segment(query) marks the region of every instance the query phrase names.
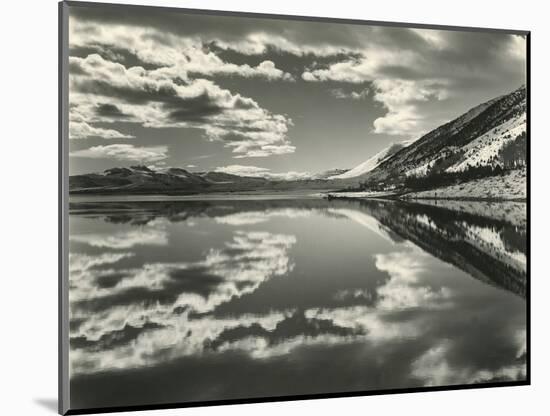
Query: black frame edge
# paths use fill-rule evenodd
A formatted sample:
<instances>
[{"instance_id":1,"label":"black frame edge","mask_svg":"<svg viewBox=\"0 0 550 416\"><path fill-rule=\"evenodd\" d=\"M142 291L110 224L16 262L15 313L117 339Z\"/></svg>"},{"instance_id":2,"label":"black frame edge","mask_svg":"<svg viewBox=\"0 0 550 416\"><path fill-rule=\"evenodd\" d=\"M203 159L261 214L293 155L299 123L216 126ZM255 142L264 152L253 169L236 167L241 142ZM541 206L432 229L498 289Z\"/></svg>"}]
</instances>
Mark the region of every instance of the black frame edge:
<instances>
[{"instance_id":1,"label":"black frame edge","mask_svg":"<svg viewBox=\"0 0 550 416\"><path fill-rule=\"evenodd\" d=\"M378 390L351 392L342 392L266 397L204 401L142 405L119 406L79 409L72 409L64 414L71 415L76 415L98 413L106 413L136 411L155 410L161 410L181 408L209 407L231 405L296 401L360 397L365 397L379 395L389 395L409 393L432 393L446 391L456 391L476 389L499 388L525 386L530 385L530 382L524 380L520 381L458 385L440 386L395 389L387 390Z\"/></svg>"}]
</instances>

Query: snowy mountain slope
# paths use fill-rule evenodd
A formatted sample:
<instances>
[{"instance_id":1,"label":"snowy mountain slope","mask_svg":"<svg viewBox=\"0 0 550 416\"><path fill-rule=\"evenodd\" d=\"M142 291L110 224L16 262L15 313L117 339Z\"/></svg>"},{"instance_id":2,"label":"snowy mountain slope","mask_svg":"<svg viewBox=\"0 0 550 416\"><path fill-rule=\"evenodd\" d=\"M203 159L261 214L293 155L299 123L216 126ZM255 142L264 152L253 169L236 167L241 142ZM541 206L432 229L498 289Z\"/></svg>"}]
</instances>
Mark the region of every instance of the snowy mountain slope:
<instances>
[{"instance_id":1,"label":"snowy mountain slope","mask_svg":"<svg viewBox=\"0 0 550 416\"><path fill-rule=\"evenodd\" d=\"M405 197L416 200L433 199L446 200L450 199L457 200L471 199L482 200L525 200L527 195L526 168L507 170L504 174L479 178L464 182L428 189L408 193Z\"/></svg>"},{"instance_id":2,"label":"snowy mountain slope","mask_svg":"<svg viewBox=\"0 0 550 416\"><path fill-rule=\"evenodd\" d=\"M422 165L415 168L409 170L405 172L405 176L409 177L412 176L418 177L427 176L429 172L433 169L433 167L435 164L435 160L432 160Z\"/></svg>"},{"instance_id":3,"label":"snowy mountain slope","mask_svg":"<svg viewBox=\"0 0 550 416\"><path fill-rule=\"evenodd\" d=\"M523 86L518 89L506 95L495 98L473 108L459 117L433 130L409 145L383 160L373 169L354 178L357 182L390 183L398 184L405 178L409 176L424 176L434 170L443 171L453 166L457 166L466 161L466 165L483 161L498 153L503 147L513 139L507 138L508 133L512 138L516 133L520 134L525 128L526 90Z\"/></svg>"},{"instance_id":4,"label":"snowy mountain slope","mask_svg":"<svg viewBox=\"0 0 550 416\"><path fill-rule=\"evenodd\" d=\"M384 161L400 150L407 146L411 142L403 142L401 143L393 143L387 147L364 162L358 165L354 168L342 174L337 175L329 177L328 179L347 179L356 177L362 175L371 171L381 164Z\"/></svg>"},{"instance_id":5,"label":"snowy mountain slope","mask_svg":"<svg viewBox=\"0 0 550 416\"><path fill-rule=\"evenodd\" d=\"M464 126L480 114L502 97L497 97L493 99L479 105L473 108L465 113L461 116L456 119L452 124L451 128L451 132L456 133L460 131Z\"/></svg>"},{"instance_id":6,"label":"snowy mountain slope","mask_svg":"<svg viewBox=\"0 0 550 416\"><path fill-rule=\"evenodd\" d=\"M521 135L526 133L526 112L521 112L460 148L446 148L441 151L441 156L434 158L420 166L405 172L405 177L413 176L420 177L425 176L434 169L434 166L446 158L453 157L456 161L444 169L447 172L462 172L472 167L504 165L500 155L503 148L508 144L518 139Z\"/></svg>"},{"instance_id":7,"label":"snowy mountain slope","mask_svg":"<svg viewBox=\"0 0 550 416\"><path fill-rule=\"evenodd\" d=\"M498 162L498 157L500 152L506 144L515 140L522 134L526 132L526 114L524 112L508 120L479 137L463 147L464 154L459 162L446 169L449 172L456 172L463 171L469 168L469 167L491 165Z\"/></svg>"}]
</instances>

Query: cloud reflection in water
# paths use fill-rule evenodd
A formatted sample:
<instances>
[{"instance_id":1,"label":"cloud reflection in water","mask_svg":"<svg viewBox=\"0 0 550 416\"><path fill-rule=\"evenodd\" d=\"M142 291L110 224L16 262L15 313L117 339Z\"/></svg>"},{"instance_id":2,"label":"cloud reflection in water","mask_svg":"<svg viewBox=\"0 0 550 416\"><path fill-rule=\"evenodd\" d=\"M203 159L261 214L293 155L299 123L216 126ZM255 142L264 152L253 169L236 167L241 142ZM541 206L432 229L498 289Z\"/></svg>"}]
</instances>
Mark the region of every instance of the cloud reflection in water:
<instances>
[{"instance_id":1,"label":"cloud reflection in water","mask_svg":"<svg viewBox=\"0 0 550 416\"><path fill-rule=\"evenodd\" d=\"M71 252L71 370L74 375L157 366L184 357L204 357L239 352L255 360L265 360L296 355L296 351L312 347L330 349L338 345L352 345L385 355L408 344L418 351L408 364L409 371L403 375L405 385L435 385L523 378L525 367L520 324L508 322L495 305L494 311L483 304L472 303L469 284L485 293L489 287L469 277L454 264L442 261L425 247L421 248L403 237L402 226L409 232L445 234L446 230L428 214L406 216L407 212L390 217L402 220L394 226L380 220L378 207L322 203L280 202L274 207L258 207L256 202L233 206L211 204L206 208L190 206L191 215L170 208L169 215L150 207L136 215L147 220L112 223L107 231L88 233L75 231L71 238L81 252ZM322 274L318 276L318 286L310 288L314 300L294 301L283 307L270 307L289 294L274 277L285 277L285 287L304 284L302 270L295 267L308 265L304 252L315 257L319 239L331 239L322 226L330 227L329 221L337 220L342 228L351 223L362 225L348 229L352 237L377 243L361 255L365 284L350 280L346 275L336 276L337 289L325 288ZM467 355L477 341L475 332L467 333L469 315L480 316L490 324L505 356L513 356L485 366L472 362ZM201 257L183 261L176 248L165 244L183 230L176 224L191 221L201 237L193 243L203 248ZM261 295L268 304L245 312L228 307L252 302ZM222 247L207 238L213 227L218 233L224 226ZM145 249L164 246L171 252L163 255ZM332 253L328 252L319 261L330 265ZM464 233L464 241L472 239L477 229L468 227L472 234ZM274 231L270 224L275 220L284 227ZM489 295L496 301L501 292L492 290ZM468 308L462 323L456 316ZM455 338L454 331L460 331L464 339ZM381 363L393 357L380 356Z\"/></svg>"}]
</instances>

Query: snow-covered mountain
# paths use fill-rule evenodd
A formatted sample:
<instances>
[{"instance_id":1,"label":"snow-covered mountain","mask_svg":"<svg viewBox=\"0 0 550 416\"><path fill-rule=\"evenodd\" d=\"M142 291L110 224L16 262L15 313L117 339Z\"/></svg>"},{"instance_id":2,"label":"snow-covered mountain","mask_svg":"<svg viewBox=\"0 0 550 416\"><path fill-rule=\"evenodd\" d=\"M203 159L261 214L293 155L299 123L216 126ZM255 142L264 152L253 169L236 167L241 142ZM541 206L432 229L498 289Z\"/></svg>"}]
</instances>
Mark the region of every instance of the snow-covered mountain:
<instances>
[{"instance_id":1,"label":"snow-covered mountain","mask_svg":"<svg viewBox=\"0 0 550 416\"><path fill-rule=\"evenodd\" d=\"M452 173L485 166L514 168L524 166L526 155L526 90L524 86L506 95L498 97L477 106L455 119L435 129L389 156L376 155L370 160L348 172L347 178L353 178L357 181L369 181L373 183L402 183L406 177L422 177L445 172ZM365 168L364 173L360 173L360 166ZM354 171L354 176L350 175Z\"/></svg>"},{"instance_id":2,"label":"snow-covered mountain","mask_svg":"<svg viewBox=\"0 0 550 416\"><path fill-rule=\"evenodd\" d=\"M458 172L466 170L471 167L478 166L494 165L503 163L499 156L504 148L510 143L515 141L519 137L526 133L526 113L522 112L497 126L474 140L462 148L463 152L462 156L459 161L446 169L447 172Z\"/></svg>"},{"instance_id":3,"label":"snow-covered mountain","mask_svg":"<svg viewBox=\"0 0 550 416\"><path fill-rule=\"evenodd\" d=\"M356 177L367 173L373 170L383 162L396 153L411 143L410 140L406 142L396 143L392 143L392 144L368 159L364 162L349 170L344 173L328 177L328 179L347 179Z\"/></svg>"}]
</instances>

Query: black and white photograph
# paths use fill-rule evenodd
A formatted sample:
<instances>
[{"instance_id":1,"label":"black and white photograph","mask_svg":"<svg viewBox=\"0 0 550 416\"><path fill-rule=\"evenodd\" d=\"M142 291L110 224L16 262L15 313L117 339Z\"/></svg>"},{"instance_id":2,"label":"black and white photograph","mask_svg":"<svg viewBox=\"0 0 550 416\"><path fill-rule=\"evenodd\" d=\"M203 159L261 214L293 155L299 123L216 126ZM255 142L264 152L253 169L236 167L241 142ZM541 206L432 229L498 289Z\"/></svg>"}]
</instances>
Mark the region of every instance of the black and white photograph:
<instances>
[{"instance_id":1,"label":"black and white photograph","mask_svg":"<svg viewBox=\"0 0 550 416\"><path fill-rule=\"evenodd\" d=\"M63 112L63 186L67 200L64 281L68 303L62 303L61 320L65 320L64 410L81 412L169 406L187 406L479 387L529 385L529 80L529 31L477 29L216 12L185 9L69 2L61 4L62 74L66 76Z\"/></svg>"}]
</instances>

